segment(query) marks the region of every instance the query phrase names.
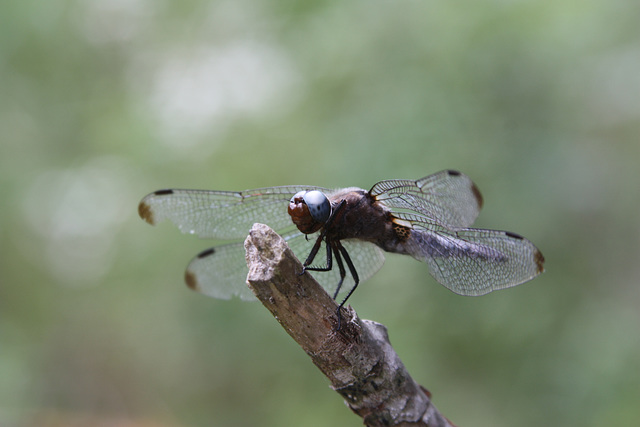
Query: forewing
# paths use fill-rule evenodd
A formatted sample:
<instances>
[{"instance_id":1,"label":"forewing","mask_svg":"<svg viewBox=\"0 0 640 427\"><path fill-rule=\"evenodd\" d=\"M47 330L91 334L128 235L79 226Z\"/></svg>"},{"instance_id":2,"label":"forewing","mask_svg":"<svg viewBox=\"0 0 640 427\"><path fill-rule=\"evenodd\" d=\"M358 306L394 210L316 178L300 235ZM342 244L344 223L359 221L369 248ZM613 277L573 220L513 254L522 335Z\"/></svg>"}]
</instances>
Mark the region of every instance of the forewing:
<instances>
[{"instance_id":1,"label":"forewing","mask_svg":"<svg viewBox=\"0 0 640 427\"><path fill-rule=\"evenodd\" d=\"M481 209L483 203L481 194L469 177L457 171L451 170L445 170L415 181L409 180L393 180L381 181L373 186L370 193L377 201L390 209L393 213L410 212L415 212L427 218L431 221L452 228L460 228L469 227L476 219Z\"/></svg>"},{"instance_id":2,"label":"forewing","mask_svg":"<svg viewBox=\"0 0 640 427\"><path fill-rule=\"evenodd\" d=\"M248 233L252 225L257 222L267 224L278 232L293 226L290 217L287 212L288 202L295 193L302 190L310 190L329 191L323 188L307 186L281 186L236 192L174 189L157 191L144 197L139 205L139 215L150 224L154 225L166 219L170 220L184 233L195 234L203 238L213 238L223 240L243 239Z\"/></svg>"},{"instance_id":3,"label":"forewing","mask_svg":"<svg viewBox=\"0 0 640 427\"><path fill-rule=\"evenodd\" d=\"M407 249L414 257L427 263L431 274L437 281L457 294L475 296L518 285L534 278L544 271L544 258L538 249L528 240L514 233L503 231L466 228L467 229L450 230L434 224L422 225L414 220L412 233L406 244Z\"/></svg>"}]
</instances>

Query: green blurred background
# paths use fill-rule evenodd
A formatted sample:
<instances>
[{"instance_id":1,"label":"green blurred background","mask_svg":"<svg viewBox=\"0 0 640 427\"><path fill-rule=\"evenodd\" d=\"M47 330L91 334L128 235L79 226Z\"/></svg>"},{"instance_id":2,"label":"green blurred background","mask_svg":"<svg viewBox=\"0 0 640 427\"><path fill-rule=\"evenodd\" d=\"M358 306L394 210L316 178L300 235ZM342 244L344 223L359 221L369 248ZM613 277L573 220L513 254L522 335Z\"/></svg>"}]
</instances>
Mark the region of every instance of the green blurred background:
<instances>
[{"instance_id":1,"label":"green blurred background","mask_svg":"<svg viewBox=\"0 0 640 427\"><path fill-rule=\"evenodd\" d=\"M284 184L369 187L380 179L416 178L450 167L470 175L484 194L485 208L476 225L519 232L533 241L547 257L546 273L529 284L478 298L458 297L433 281L425 266L407 257L389 256L383 269L349 300L361 316L387 324L392 342L415 379L429 389L438 408L459 426L640 426L640 196L640 2L628 0L479 2L230 0L224 1L79 0L11 1L0 7L0 417L0 426L361 426L300 349L259 304L214 300L189 291L181 280L188 260L211 243L181 234L168 223L153 229L137 217L137 203L146 193L167 187L233 190Z\"/></svg>"}]
</instances>

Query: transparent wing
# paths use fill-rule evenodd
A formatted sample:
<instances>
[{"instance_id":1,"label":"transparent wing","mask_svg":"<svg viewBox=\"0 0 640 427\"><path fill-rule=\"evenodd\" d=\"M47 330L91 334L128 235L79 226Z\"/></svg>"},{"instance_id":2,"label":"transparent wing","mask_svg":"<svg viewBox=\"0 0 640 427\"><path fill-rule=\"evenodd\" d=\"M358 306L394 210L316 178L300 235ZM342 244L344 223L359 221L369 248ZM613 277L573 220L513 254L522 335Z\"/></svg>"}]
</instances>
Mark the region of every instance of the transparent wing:
<instances>
[{"instance_id":1,"label":"transparent wing","mask_svg":"<svg viewBox=\"0 0 640 427\"><path fill-rule=\"evenodd\" d=\"M267 224L275 230L280 231L293 226L287 211L288 202L295 193L302 190L316 190L327 192L326 189L310 186L281 186L236 192L174 189L157 191L144 197L138 206L139 215L152 226L168 218L184 233L195 234L202 238L214 238L222 240L244 239L252 226L256 222Z\"/></svg>"},{"instance_id":2,"label":"transparent wing","mask_svg":"<svg viewBox=\"0 0 640 427\"><path fill-rule=\"evenodd\" d=\"M390 209L392 213L415 212L449 228L468 227L475 221L481 209L483 202L481 194L469 177L457 171L445 170L415 181L409 180L393 180L381 181L373 186L370 193L377 201Z\"/></svg>"},{"instance_id":3,"label":"transparent wing","mask_svg":"<svg viewBox=\"0 0 640 427\"><path fill-rule=\"evenodd\" d=\"M245 258L244 242L234 242L205 250L195 257L189 264L185 273L185 281L190 288L208 296L221 299L229 299L233 297L238 297L243 300L251 301L256 299L246 283L248 271ZM286 240L304 240L302 233L296 230L281 235Z\"/></svg>"},{"instance_id":4,"label":"transparent wing","mask_svg":"<svg viewBox=\"0 0 640 427\"><path fill-rule=\"evenodd\" d=\"M233 297L238 297L243 300L255 300L254 295L246 284L246 278L248 271L245 260L245 250L242 242L238 242L219 246L204 251L193 259L187 268L185 275L185 280L190 288L204 294L215 298L226 299ZM360 277L361 282L371 277L383 265L384 257L382 250L373 244L361 241L351 240L344 240L343 244L349 253ZM317 233L309 236L308 241L303 234L296 230L282 235L290 246L296 256L302 261L306 259L317 237ZM314 278L332 295L339 281L339 271L335 264L333 270L326 272L311 272ZM354 283L353 279L347 271L347 276L340 291L347 291L352 288ZM325 260L324 248L318 253L318 260Z\"/></svg>"},{"instance_id":5,"label":"transparent wing","mask_svg":"<svg viewBox=\"0 0 640 427\"><path fill-rule=\"evenodd\" d=\"M245 251L243 242L236 242L211 248L202 252L190 262L185 273L185 281L188 287L196 291L211 297L222 299L229 299L233 297L237 297L243 300L256 300L246 283L246 279L248 272L245 259Z\"/></svg>"},{"instance_id":6,"label":"transparent wing","mask_svg":"<svg viewBox=\"0 0 640 427\"><path fill-rule=\"evenodd\" d=\"M519 235L505 231L465 228L450 230L436 224L426 222L413 215L402 215L403 219L413 224L413 229L405 246L408 252L417 259L426 262L433 277L440 283L454 292L463 295L475 296L518 285L532 279L544 271L544 257L530 241Z\"/></svg>"}]
</instances>

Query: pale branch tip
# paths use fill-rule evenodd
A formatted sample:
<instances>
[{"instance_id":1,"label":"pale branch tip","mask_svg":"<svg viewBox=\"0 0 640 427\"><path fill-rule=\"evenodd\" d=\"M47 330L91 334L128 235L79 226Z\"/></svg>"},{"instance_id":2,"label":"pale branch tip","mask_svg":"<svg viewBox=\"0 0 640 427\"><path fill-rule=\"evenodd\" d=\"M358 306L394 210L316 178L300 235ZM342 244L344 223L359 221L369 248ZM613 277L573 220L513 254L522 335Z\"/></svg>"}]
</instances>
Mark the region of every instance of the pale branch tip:
<instances>
[{"instance_id":1,"label":"pale branch tip","mask_svg":"<svg viewBox=\"0 0 640 427\"><path fill-rule=\"evenodd\" d=\"M384 426L407 426L456 427L431 404L430 394L412 379L389 342L386 327L376 322L360 319L351 307L343 308L341 329L336 331L338 305L309 273L301 274L302 265L282 238L266 225L255 223L245 242L246 256L249 272L247 279L249 286L257 297L289 334L311 358L313 362L329 380L332 388L340 394L352 411L362 417L365 425L373 427Z\"/></svg>"}]
</instances>

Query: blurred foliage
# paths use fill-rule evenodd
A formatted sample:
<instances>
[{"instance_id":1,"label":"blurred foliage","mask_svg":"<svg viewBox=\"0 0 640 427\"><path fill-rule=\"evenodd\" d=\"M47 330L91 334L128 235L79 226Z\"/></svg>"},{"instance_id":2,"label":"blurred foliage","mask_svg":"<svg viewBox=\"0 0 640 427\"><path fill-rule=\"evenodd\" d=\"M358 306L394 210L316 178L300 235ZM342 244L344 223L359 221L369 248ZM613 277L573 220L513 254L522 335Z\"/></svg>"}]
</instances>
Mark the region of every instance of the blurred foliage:
<instances>
[{"instance_id":1,"label":"blurred foliage","mask_svg":"<svg viewBox=\"0 0 640 427\"><path fill-rule=\"evenodd\" d=\"M279 426L360 425L308 359L260 305L210 299L188 291L181 283L187 260L210 243L182 235L169 225L151 229L136 216L137 203L146 193L166 186L233 190L291 183L368 188L382 178L417 178L448 167L462 170L476 181L486 200L478 226L516 231L528 237L545 253L547 272L532 283L479 298L458 297L435 283L423 264L391 255L382 271L358 290L350 302L362 316L387 324L393 344L416 379L432 391L437 407L460 426L627 426L640 424L640 268L639 185L640 181L640 3L626 0L481 2L229 0L221 1L76 0L40 2L29 0L4 3L0 16L0 195L0 426Z\"/></svg>"}]
</instances>

